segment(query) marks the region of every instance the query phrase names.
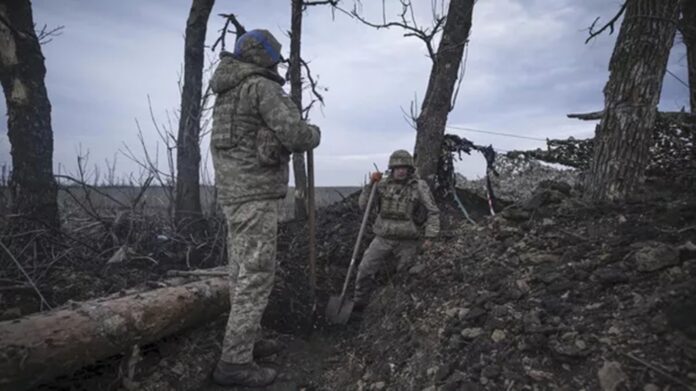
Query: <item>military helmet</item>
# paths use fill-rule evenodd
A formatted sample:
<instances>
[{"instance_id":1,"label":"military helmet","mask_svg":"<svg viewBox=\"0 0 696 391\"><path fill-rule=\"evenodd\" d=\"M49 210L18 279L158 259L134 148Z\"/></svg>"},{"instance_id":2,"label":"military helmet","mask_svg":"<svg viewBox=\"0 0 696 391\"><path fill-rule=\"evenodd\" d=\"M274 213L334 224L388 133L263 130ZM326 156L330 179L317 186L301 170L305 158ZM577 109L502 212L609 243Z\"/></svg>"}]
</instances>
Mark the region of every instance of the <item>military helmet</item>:
<instances>
[{"instance_id":1,"label":"military helmet","mask_svg":"<svg viewBox=\"0 0 696 391\"><path fill-rule=\"evenodd\" d=\"M256 29L247 32L238 38L235 45L234 56L241 61L255 64L265 68L270 68L277 64L281 59L281 45L273 35L268 30L260 29Z\"/></svg>"},{"instance_id":2,"label":"military helmet","mask_svg":"<svg viewBox=\"0 0 696 391\"><path fill-rule=\"evenodd\" d=\"M414 166L413 158L409 152L405 150L397 150L390 155L389 162L389 168L392 169L395 167L408 167L413 168Z\"/></svg>"}]
</instances>

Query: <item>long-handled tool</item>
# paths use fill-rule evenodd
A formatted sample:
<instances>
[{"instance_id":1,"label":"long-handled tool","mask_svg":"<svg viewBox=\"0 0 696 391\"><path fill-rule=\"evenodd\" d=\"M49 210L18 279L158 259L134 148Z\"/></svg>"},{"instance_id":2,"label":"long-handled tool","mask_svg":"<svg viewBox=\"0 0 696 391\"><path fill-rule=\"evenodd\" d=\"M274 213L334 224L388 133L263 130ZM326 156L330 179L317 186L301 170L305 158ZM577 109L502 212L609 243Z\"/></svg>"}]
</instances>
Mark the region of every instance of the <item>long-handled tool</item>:
<instances>
[{"instance_id":1,"label":"long-handled tool","mask_svg":"<svg viewBox=\"0 0 696 391\"><path fill-rule=\"evenodd\" d=\"M362 237L368 220L371 207L377 187L378 182L374 182L372 187L357 239L353 251L350 263L340 296L331 296L328 302L326 310L326 318L330 324L346 324L353 310L354 303L351 299L346 299L346 293L350 278L354 269Z\"/></svg>"},{"instance_id":2,"label":"long-handled tool","mask_svg":"<svg viewBox=\"0 0 696 391\"><path fill-rule=\"evenodd\" d=\"M307 204L308 212L309 243L309 267L310 281L311 297L313 302L312 311L312 318L316 312L316 220L315 199L314 164L313 151L308 149L307 154L307 168L308 176L307 180L308 190Z\"/></svg>"}]
</instances>

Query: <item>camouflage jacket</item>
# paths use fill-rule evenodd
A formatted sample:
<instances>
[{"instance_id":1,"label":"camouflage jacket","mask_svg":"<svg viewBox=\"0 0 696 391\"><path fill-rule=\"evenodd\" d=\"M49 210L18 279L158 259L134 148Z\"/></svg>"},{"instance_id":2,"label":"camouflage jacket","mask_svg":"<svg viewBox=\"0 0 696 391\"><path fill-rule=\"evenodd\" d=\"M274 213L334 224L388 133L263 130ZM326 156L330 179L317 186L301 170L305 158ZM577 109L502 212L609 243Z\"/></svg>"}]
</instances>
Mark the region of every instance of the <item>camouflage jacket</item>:
<instances>
[{"instance_id":1,"label":"camouflage jacket","mask_svg":"<svg viewBox=\"0 0 696 391\"><path fill-rule=\"evenodd\" d=\"M414 175L403 182L398 182L389 177L378 183L374 202L378 208L378 216L374 224L373 230L376 235L384 238L405 240L418 238L422 235L428 238L436 237L439 233L440 226L439 211L428 186L426 182L419 179ZM368 184L364 187L359 199L359 204L362 209L366 207L372 184ZM419 211L424 211L427 215L424 223L418 219Z\"/></svg>"},{"instance_id":2,"label":"camouflage jacket","mask_svg":"<svg viewBox=\"0 0 696 391\"><path fill-rule=\"evenodd\" d=\"M224 53L211 81L211 88L217 96L214 107L211 146L219 201L224 204L285 197L287 193L288 175L288 163L291 152L302 152L316 147L320 140L319 128L302 121L298 108L282 89L283 80L275 71L252 64L235 60L230 53Z\"/></svg>"}]
</instances>

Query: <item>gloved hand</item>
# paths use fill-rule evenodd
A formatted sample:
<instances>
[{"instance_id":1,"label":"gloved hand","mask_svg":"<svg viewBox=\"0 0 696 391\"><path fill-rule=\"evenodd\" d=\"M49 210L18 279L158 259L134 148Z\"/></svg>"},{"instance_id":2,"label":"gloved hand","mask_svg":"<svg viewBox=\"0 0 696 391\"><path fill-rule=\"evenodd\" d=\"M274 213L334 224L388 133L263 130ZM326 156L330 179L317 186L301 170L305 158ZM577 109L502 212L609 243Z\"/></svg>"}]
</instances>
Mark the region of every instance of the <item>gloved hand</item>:
<instances>
[{"instance_id":1,"label":"gloved hand","mask_svg":"<svg viewBox=\"0 0 696 391\"><path fill-rule=\"evenodd\" d=\"M313 145L312 149L316 148L320 143L321 139L321 132L319 127L315 125L309 124L308 123L308 127L311 129L312 133L312 139Z\"/></svg>"},{"instance_id":2,"label":"gloved hand","mask_svg":"<svg viewBox=\"0 0 696 391\"><path fill-rule=\"evenodd\" d=\"M376 172L372 172L370 175L370 179L371 183L375 183L380 181L381 180L383 175L381 172L377 171Z\"/></svg>"}]
</instances>

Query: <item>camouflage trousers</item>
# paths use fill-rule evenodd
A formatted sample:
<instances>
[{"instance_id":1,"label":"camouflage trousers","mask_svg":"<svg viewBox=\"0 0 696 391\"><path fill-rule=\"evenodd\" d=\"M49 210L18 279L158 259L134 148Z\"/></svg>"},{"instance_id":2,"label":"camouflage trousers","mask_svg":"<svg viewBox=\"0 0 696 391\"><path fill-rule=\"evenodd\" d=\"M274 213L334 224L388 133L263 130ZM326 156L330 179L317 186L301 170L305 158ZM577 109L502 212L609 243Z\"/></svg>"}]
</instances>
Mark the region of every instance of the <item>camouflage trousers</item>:
<instances>
[{"instance_id":1,"label":"camouflage trousers","mask_svg":"<svg viewBox=\"0 0 696 391\"><path fill-rule=\"evenodd\" d=\"M415 256L418 246L419 240L394 240L376 236L369 245L364 254L358 269L354 298L356 305L362 306L367 304L374 285L373 277L379 270L386 257L393 254L398 258L397 270L401 270L409 266Z\"/></svg>"},{"instance_id":2,"label":"camouflage trousers","mask_svg":"<svg viewBox=\"0 0 696 391\"><path fill-rule=\"evenodd\" d=\"M229 264L230 288L230 311L223 343L221 361L234 364L248 363L253 360L253 345L257 338L260 330L260 322L273 286L276 264L276 247L279 200L261 200L223 206L228 228L228 236L227 240Z\"/></svg>"}]
</instances>

